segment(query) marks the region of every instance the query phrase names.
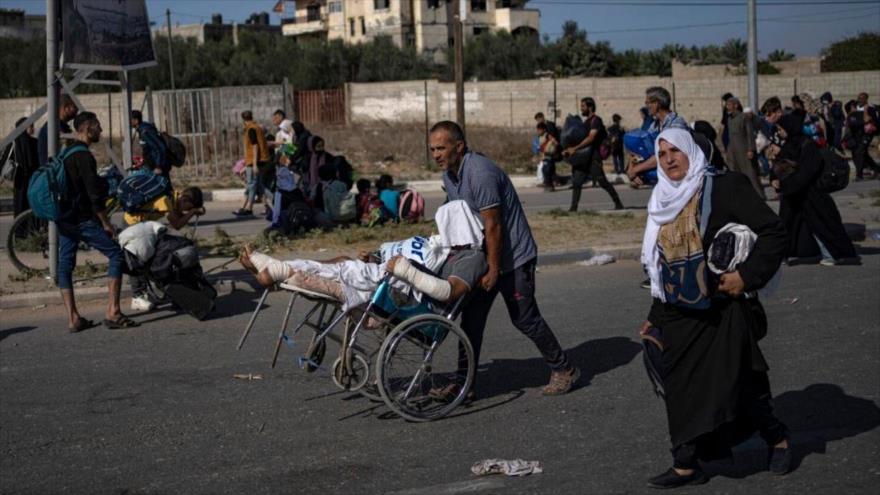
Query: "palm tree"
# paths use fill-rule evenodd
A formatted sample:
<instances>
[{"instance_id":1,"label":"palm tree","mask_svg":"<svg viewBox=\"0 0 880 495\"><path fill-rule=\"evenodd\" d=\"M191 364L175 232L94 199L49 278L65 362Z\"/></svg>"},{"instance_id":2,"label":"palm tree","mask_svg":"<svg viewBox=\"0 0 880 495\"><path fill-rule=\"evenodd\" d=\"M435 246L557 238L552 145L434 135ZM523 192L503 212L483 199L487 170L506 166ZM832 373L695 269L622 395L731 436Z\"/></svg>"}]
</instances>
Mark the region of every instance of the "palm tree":
<instances>
[{"instance_id":1,"label":"palm tree","mask_svg":"<svg viewBox=\"0 0 880 495\"><path fill-rule=\"evenodd\" d=\"M775 62L790 61L795 59L795 55L791 53L787 52L783 49L774 50L768 54L767 60L771 62Z\"/></svg>"}]
</instances>

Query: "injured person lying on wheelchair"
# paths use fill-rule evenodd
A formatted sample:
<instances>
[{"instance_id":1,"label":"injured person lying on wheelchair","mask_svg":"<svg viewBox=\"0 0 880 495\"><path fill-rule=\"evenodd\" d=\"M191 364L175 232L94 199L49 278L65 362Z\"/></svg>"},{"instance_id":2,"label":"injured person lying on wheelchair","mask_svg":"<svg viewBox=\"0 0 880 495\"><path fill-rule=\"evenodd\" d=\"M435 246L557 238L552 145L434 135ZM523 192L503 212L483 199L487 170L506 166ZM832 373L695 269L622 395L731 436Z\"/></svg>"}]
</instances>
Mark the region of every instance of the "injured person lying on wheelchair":
<instances>
[{"instance_id":1,"label":"injured person lying on wheelchair","mask_svg":"<svg viewBox=\"0 0 880 495\"><path fill-rule=\"evenodd\" d=\"M282 261L245 246L239 258L242 265L255 276L262 286L269 287L282 283L332 297L341 303L343 311L365 304L388 273L394 276L392 287L404 292L412 288L417 300L422 294L439 303L454 303L476 286L489 267L481 249L483 240L482 222L464 201L451 201L439 208L435 216L438 234L427 237L416 237L382 244L378 250L371 253L360 253L357 259L342 257L324 261L297 259Z\"/></svg>"}]
</instances>

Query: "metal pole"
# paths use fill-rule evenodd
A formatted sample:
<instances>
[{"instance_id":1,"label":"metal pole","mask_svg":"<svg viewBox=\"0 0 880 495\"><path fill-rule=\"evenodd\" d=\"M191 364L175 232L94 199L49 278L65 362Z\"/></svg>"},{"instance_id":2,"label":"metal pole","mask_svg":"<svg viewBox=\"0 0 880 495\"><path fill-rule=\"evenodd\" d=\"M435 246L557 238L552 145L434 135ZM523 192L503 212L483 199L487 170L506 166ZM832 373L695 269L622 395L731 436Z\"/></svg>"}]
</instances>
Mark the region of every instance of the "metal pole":
<instances>
[{"instance_id":1,"label":"metal pole","mask_svg":"<svg viewBox=\"0 0 880 495\"><path fill-rule=\"evenodd\" d=\"M429 128L430 130L429 115L428 90L428 82L426 79L424 82L424 97L425 119L425 145L426 161L426 165L431 162L430 145Z\"/></svg>"},{"instance_id":2,"label":"metal pole","mask_svg":"<svg viewBox=\"0 0 880 495\"><path fill-rule=\"evenodd\" d=\"M153 104L152 91L150 86L146 86L145 90L145 94L147 114L147 118L149 122L155 124L154 115L154 108Z\"/></svg>"},{"instance_id":3,"label":"metal pole","mask_svg":"<svg viewBox=\"0 0 880 495\"><path fill-rule=\"evenodd\" d=\"M112 93L108 92L107 94L108 100L108 116L109 138L108 145L112 150L113 140L113 129L112 106Z\"/></svg>"},{"instance_id":4,"label":"metal pole","mask_svg":"<svg viewBox=\"0 0 880 495\"><path fill-rule=\"evenodd\" d=\"M463 73L463 30L462 13L463 9L461 4L466 2L453 1L453 16L454 56L454 67L456 98L456 120L463 130L465 129L464 84Z\"/></svg>"},{"instance_id":5,"label":"metal pole","mask_svg":"<svg viewBox=\"0 0 880 495\"><path fill-rule=\"evenodd\" d=\"M122 112L122 139L123 137L121 164L125 172L130 171L132 164L132 130L130 125L131 111L132 107L131 102L131 86L127 71L121 71L120 75L122 91L122 103L123 107Z\"/></svg>"},{"instance_id":6,"label":"metal pole","mask_svg":"<svg viewBox=\"0 0 880 495\"><path fill-rule=\"evenodd\" d=\"M59 135L59 115L58 108L59 86L55 75L58 69L58 0L46 0L46 49L47 117L47 153L50 158L58 153ZM48 227L49 245L49 271L51 279L57 283L58 243L58 235L57 226L54 222L50 222Z\"/></svg>"},{"instance_id":7,"label":"metal pole","mask_svg":"<svg viewBox=\"0 0 880 495\"><path fill-rule=\"evenodd\" d=\"M174 68L173 55L171 22L170 9L166 9L166 20L168 35L168 52L169 60L170 82L172 93L174 93L175 87ZM177 106L176 97L172 101L172 132L177 134Z\"/></svg>"},{"instance_id":8,"label":"metal pole","mask_svg":"<svg viewBox=\"0 0 880 495\"><path fill-rule=\"evenodd\" d=\"M758 83L757 60L757 29L756 0L748 0L748 71L749 77L748 82L749 102L749 106L754 110L758 108Z\"/></svg>"}]
</instances>

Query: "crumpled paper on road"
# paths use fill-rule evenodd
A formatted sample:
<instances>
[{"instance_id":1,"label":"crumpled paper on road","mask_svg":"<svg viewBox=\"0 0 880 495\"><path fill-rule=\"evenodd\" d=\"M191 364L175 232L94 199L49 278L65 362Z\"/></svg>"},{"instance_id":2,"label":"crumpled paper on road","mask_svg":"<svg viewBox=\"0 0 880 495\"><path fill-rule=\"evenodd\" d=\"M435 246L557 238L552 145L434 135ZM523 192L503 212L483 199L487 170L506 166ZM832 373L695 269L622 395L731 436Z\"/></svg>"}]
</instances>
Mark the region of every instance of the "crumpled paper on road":
<instances>
[{"instance_id":1,"label":"crumpled paper on road","mask_svg":"<svg viewBox=\"0 0 880 495\"><path fill-rule=\"evenodd\" d=\"M527 461L520 459L511 460L497 459L487 459L473 464L471 468L472 473L476 475L481 476L496 474L504 474L508 476L525 476L531 474L539 474L543 472L543 467L540 461Z\"/></svg>"}]
</instances>

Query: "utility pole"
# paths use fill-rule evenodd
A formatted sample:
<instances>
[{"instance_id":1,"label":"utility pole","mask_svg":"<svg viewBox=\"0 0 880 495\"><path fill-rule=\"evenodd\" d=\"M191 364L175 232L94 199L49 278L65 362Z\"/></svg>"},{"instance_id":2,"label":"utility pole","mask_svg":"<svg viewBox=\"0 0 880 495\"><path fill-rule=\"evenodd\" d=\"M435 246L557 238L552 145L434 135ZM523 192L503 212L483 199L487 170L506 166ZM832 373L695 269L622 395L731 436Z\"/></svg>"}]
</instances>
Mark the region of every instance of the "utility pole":
<instances>
[{"instance_id":1,"label":"utility pole","mask_svg":"<svg viewBox=\"0 0 880 495\"><path fill-rule=\"evenodd\" d=\"M58 70L58 0L46 0L46 51L47 115L47 157L52 157L58 155L59 131L58 103L59 95L59 84L55 75ZM50 222L48 226L49 248L49 272L52 280L57 283L58 245L58 232L56 222Z\"/></svg>"},{"instance_id":2,"label":"utility pole","mask_svg":"<svg viewBox=\"0 0 880 495\"><path fill-rule=\"evenodd\" d=\"M456 99L456 120L463 130L465 129L464 86L463 71L463 20L466 15L466 0L457 1L453 0L453 26L454 48L454 68Z\"/></svg>"},{"instance_id":3,"label":"utility pole","mask_svg":"<svg viewBox=\"0 0 880 495\"><path fill-rule=\"evenodd\" d=\"M757 112L758 106L758 82L757 59L757 29L756 0L748 0L747 8L748 10L748 48L747 58L748 68L748 81L749 105L753 111Z\"/></svg>"},{"instance_id":4,"label":"utility pole","mask_svg":"<svg viewBox=\"0 0 880 495\"><path fill-rule=\"evenodd\" d=\"M174 67L173 58L172 39L171 16L170 9L166 9L166 20L168 36L167 42L168 42L169 69L170 73L170 83L172 92L171 96L172 104L172 113L173 113L171 121L172 125L172 132L177 133L177 100L175 90Z\"/></svg>"}]
</instances>

